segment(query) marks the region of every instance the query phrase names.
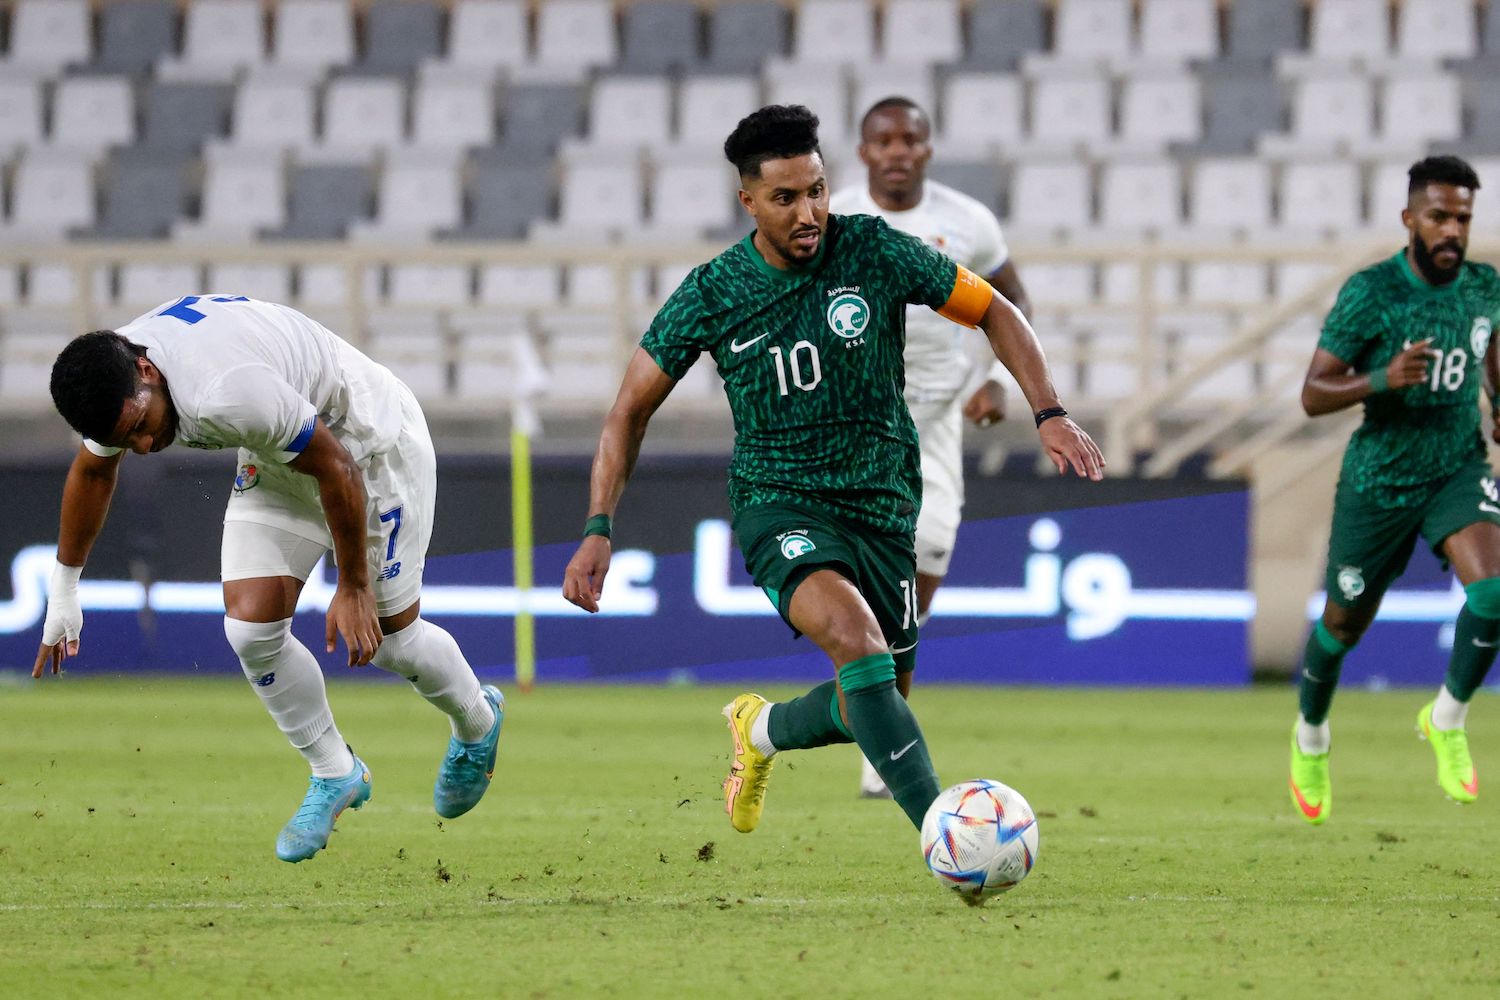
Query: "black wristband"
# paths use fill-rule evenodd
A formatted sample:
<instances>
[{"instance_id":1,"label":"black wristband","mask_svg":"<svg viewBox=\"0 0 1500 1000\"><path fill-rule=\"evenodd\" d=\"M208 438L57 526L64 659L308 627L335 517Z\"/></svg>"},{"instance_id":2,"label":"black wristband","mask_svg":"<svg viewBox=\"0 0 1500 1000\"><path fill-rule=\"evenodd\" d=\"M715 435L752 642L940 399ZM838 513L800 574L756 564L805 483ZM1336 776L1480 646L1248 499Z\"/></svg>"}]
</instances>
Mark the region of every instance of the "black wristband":
<instances>
[{"instance_id":1,"label":"black wristband","mask_svg":"<svg viewBox=\"0 0 1500 1000\"><path fill-rule=\"evenodd\" d=\"M1047 407L1035 413L1035 423L1038 428L1047 420L1057 417L1067 416L1067 411L1061 407Z\"/></svg>"},{"instance_id":2,"label":"black wristband","mask_svg":"<svg viewBox=\"0 0 1500 1000\"><path fill-rule=\"evenodd\" d=\"M594 535L600 535L609 540L611 533L611 519L609 514L600 513L592 516L587 519L583 534L585 538Z\"/></svg>"}]
</instances>

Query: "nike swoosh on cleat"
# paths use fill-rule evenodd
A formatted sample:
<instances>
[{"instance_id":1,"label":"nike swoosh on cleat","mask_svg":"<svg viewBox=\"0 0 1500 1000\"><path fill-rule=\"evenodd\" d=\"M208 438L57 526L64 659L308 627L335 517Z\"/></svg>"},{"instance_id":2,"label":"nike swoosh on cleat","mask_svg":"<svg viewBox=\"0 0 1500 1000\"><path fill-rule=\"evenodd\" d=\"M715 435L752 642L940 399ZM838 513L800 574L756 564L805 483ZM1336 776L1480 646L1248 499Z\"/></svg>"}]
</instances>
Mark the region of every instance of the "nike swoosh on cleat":
<instances>
[{"instance_id":1,"label":"nike swoosh on cleat","mask_svg":"<svg viewBox=\"0 0 1500 1000\"><path fill-rule=\"evenodd\" d=\"M1471 640L1473 646L1479 648L1494 648L1497 646L1497 642L1485 642L1473 637Z\"/></svg>"},{"instance_id":2,"label":"nike swoosh on cleat","mask_svg":"<svg viewBox=\"0 0 1500 1000\"><path fill-rule=\"evenodd\" d=\"M1471 775L1470 780L1462 783L1462 787L1470 794L1477 794L1478 787L1477 774L1471 771Z\"/></svg>"},{"instance_id":3,"label":"nike swoosh on cleat","mask_svg":"<svg viewBox=\"0 0 1500 1000\"><path fill-rule=\"evenodd\" d=\"M771 335L769 331L755 338L742 343L736 340L732 340L730 347L731 352L736 354L740 353L761 340ZM1499 509L1496 513L1500 513Z\"/></svg>"},{"instance_id":4,"label":"nike swoosh on cleat","mask_svg":"<svg viewBox=\"0 0 1500 1000\"><path fill-rule=\"evenodd\" d=\"M1500 507L1484 502L1480 502L1477 507L1483 511L1500 515Z\"/></svg>"},{"instance_id":5,"label":"nike swoosh on cleat","mask_svg":"<svg viewBox=\"0 0 1500 1000\"><path fill-rule=\"evenodd\" d=\"M1313 806L1308 803L1294 782L1289 782L1294 798L1295 798L1299 808L1306 817L1310 819L1315 819L1322 815L1323 808L1323 804L1319 803L1317 806Z\"/></svg>"},{"instance_id":6,"label":"nike swoosh on cleat","mask_svg":"<svg viewBox=\"0 0 1500 1000\"><path fill-rule=\"evenodd\" d=\"M890 761L897 761L902 757L920 741L914 740L898 751L894 751L890 752Z\"/></svg>"}]
</instances>

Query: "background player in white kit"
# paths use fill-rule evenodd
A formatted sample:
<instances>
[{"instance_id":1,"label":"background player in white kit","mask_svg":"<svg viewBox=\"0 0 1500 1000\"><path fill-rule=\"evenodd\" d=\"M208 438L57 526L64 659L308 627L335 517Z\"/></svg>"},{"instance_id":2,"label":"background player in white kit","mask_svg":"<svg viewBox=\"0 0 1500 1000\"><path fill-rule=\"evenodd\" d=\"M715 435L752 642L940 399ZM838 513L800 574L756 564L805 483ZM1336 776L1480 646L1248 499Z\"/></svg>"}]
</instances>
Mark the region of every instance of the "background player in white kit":
<instances>
[{"instance_id":1,"label":"background player in white kit","mask_svg":"<svg viewBox=\"0 0 1500 1000\"><path fill-rule=\"evenodd\" d=\"M335 727L320 668L311 652L291 635L292 616L304 582L330 547L338 564L338 584L327 613L326 649L343 636L352 666L370 663L405 677L419 693L450 718L452 734L434 789L434 808L444 817L460 816L479 802L491 779L505 704L500 691L480 684L451 635L420 617L420 590L436 495L436 459L424 416L409 389L390 372L311 319L285 306L229 295L194 295L166 304L116 330L84 334L65 347L52 368L51 393L59 412L84 438L64 486L57 558L34 676L78 653L82 619L76 586L92 545L103 526L124 451L155 453L175 442L202 449L239 448L239 467L227 507L221 548L226 634L249 680L283 733L308 761L313 772L304 801L277 839L277 857L295 863L325 847L337 814L370 798L370 773Z\"/></svg>"},{"instance_id":2,"label":"background player in white kit","mask_svg":"<svg viewBox=\"0 0 1500 1000\"><path fill-rule=\"evenodd\" d=\"M958 532L963 501L962 424L964 418L984 427L1003 419L1002 367L969 331L925 308L908 308L906 324L906 398L920 438L923 496L916 529L918 622L926 621L933 597L947 571ZM917 103L902 97L890 97L873 104L861 121L859 154L868 169L867 184L845 187L832 194L829 211L840 215L864 214L880 216L893 227L919 237L986 280L1030 319L1030 305L994 214L977 200L925 176L932 154L930 121ZM873 767L864 760L860 793L874 798L889 794ZM910 693L911 673L897 677L903 695Z\"/></svg>"}]
</instances>

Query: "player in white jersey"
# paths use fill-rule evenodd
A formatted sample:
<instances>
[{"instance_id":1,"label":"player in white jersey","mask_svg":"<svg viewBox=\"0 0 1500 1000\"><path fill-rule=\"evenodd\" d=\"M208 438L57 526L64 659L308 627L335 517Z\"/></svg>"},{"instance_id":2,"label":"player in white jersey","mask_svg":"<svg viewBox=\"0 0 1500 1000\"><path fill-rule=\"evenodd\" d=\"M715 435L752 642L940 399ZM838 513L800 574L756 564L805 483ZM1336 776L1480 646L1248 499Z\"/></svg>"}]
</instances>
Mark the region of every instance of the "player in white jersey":
<instances>
[{"instance_id":1,"label":"player in white jersey","mask_svg":"<svg viewBox=\"0 0 1500 1000\"><path fill-rule=\"evenodd\" d=\"M908 308L906 322L906 399L918 431L924 492L916 529L918 623L926 621L934 595L947 571L958 532L963 501L962 426L964 418L986 427L1004 418L1000 363L972 352L968 330L924 308ZM924 176L932 154L930 121L919 106L905 97L889 97L874 104L862 118L859 154L867 169L867 183L843 188L831 195L830 210L838 214L878 215L893 227L923 239L960 264L983 276L1030 319L1030 304L994 213L977 200ZM865 760L861 787L863 795L880 798L888 794L873 767ZM899 678L903 695L909 691L911 674Z\"/></svg>"},{"instance_id":2,"label":"player in white jersey","mask_svg":"<svg viewBox=\"0 0 1500 1000\"><path fill-rule=\"evenodd\" d=\"M174 443L205 449L238 448L239 465L226 510L221 551L226 635L250 683L283 733L313 770L304 802L276 839L277 857L295 863L325 847L335 818L345 807L359 808L370 797L370 773L335 727L320 668L311 652L291 635L292 618L303 584L330 548L338 565L338 585L328 607L325 640L329 652L342 635L351 667L370 663L400 675L450 719L451 735L434 790L434 808L444 817L460 816L477 804L491 781L504 711L504 698L494 686L481 686L451 634L420 617L420 589L436 500L436 461L424 416L413 394L395 375L316 322L291 308L240 296L204 294L169 302L117 330L84 334L64 348L53 367L50 390L59 413L84 437L64 486L59 542L35 676L77 654L83 618L76 585L105 519L124 451L153 454Z\"/></svg>"}]
</instances>

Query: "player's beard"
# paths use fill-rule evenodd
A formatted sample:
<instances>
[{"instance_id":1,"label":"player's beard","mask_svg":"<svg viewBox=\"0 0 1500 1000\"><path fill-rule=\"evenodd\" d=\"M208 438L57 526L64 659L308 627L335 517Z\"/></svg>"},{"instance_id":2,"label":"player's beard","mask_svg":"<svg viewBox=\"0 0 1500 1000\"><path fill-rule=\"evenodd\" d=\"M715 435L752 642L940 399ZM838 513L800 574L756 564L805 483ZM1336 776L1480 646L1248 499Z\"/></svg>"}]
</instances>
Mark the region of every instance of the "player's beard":
<instances>
[{"instance_id":1,"label":"player's beard","mask_svg":"<svg viewBox=\"0 0 1500 1000\"><path fill-rule=\"evenodd\" d=\"M1440 286L1450 283L1459 275L1465 255L1465 248L1455 241L1445 242L1430 250L1419 235L1412 240L1413 256L1422 277L1430 284ZM1436 264L1434 256L1439 249L1449 249L1456 253L1456 259L1452 267L1444 268Z\"/></svg>"},{"instance_id":2,"label":"player's beard","mask_svg":"<svg viewBox=\"0 0 1500 1000\"><path fill-rule=\"evenodd\" d=\"M804 265L813 261L822 245L823 232L821 228L817 228L819 239L812 252L807 253L793 241L796 236L812 231L806 227L800 227L787 234L785 242L772 241L772 245L785 261L796 266Z\"/></svg>"}]
</instances>

